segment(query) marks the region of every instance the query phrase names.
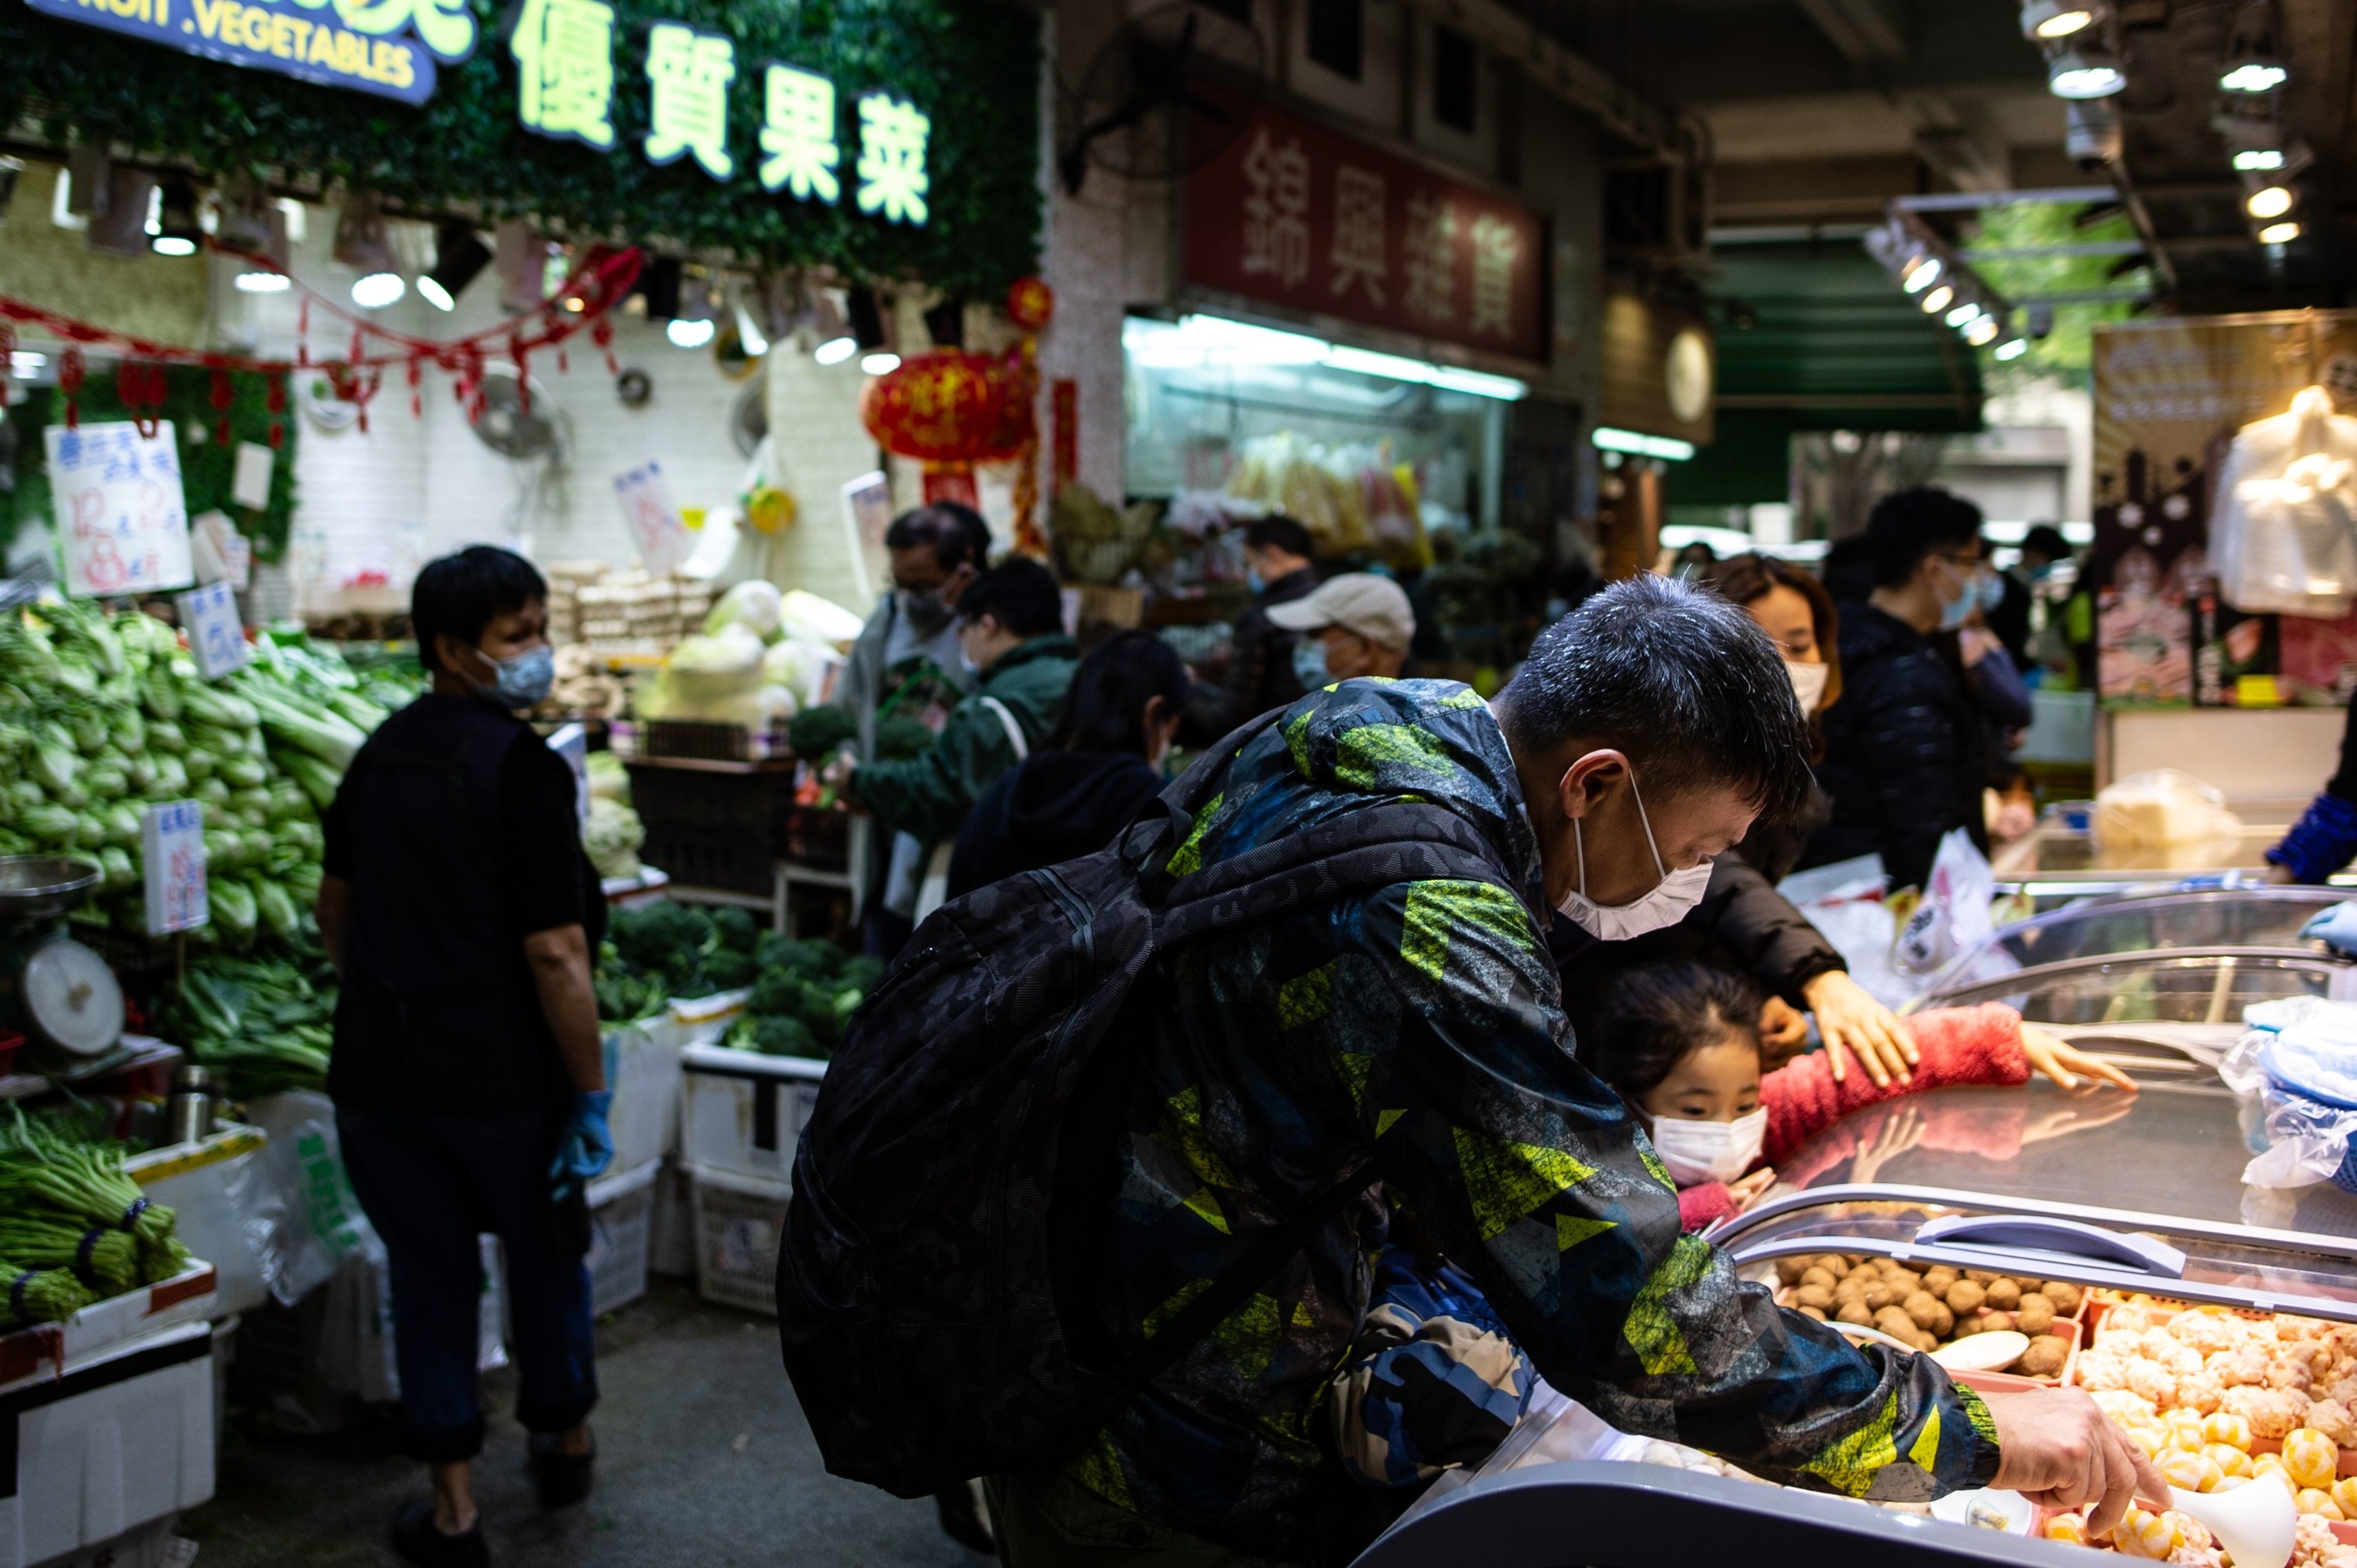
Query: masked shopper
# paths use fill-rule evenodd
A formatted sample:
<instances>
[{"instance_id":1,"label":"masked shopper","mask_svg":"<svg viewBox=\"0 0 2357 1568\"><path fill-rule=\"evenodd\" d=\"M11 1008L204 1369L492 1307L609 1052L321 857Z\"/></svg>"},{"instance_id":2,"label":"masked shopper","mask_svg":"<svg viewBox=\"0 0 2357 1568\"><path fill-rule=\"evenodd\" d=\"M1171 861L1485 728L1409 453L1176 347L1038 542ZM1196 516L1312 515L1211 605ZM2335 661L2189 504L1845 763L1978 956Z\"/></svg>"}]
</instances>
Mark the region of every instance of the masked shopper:
<instances>
[{"instance_id":1,"label":"masked shopper","mask_svg":"<svg viewBox=\"0 0 2357 1568\"><path fill-rule=\"evenodd\" d=\"M1096 1238L1082 1261L1115 1364L1127 1364L1198 1295L1275 1233L1287 1243L1244 1302L1182 1349L1062 1465L989 1481L994 1528L1013 1568L1076 1563L1346 1560L1383 1520L1314 1434L1328 1383L1366 1319L1370 1256L1383 1244L1387 1194L1485 1293L1538 1371L1625 1429L1685 1441L1779 1480L1867 1498L1920 1500L1967 1484L2100 1503L2115 1519L2149 1467L2082 1394L1982 1397L1954 1385L1928 1357L1847 1344L1824 1326L1778 1308L1706 1241L1682 1237L1676 1195L1628 1107L1576 1063L1537 913L1554 908L1606 939L1673 922L1702 895L1714 856L1806 795L1805 735L1789 676L1750 619L1716 596L1652 577L1615 585L1543 637L1494 715L1475 693L1449 683L1347 682L1310 694L1193 782L1200 806L1159 874L1184 879L1408 796L1472 829L1495 872L1480 879L1402 882L1202 935L1172 955L1154 1003L1115 1043L1135 1063L1102 1177L1069 1234ZM1382 1183L1328 1212L1318 1203L1371 1171Z\"/></svg>"},{"instance_id":2,"label":"masked shopper","mask_svg":"<svg viewBox=\"0 0 2357 1568\"><path fill-rule=\"evenodd\" d=\"M1983 804L1986 746L1982 714L1967 686L1955 636L1977 608L1982 554L1979 509L1943 489L1921 487L1884 497L1872 510L1865 538L1875 585L1867 600L1841 606L1839 653L1846 696L1824 715L1824 754L1817 777L1833 800L1831 820L1813 836L1802 860L1804 866L1879 853L1894 886L1923 885L1944 834L1962 826L1985 852L1987 846Z\"/></svg>"},{"instance_id":3,"label":"masked shopper","mask_svg":"<svg viewBox=\"0 0 2357 1568\"><path fill-rule=\"evenodd\" d=\"M1582 1044L1597 1036L1607 990L1615 976L1642 965L1691 958L1751 979L1766 993L1758 1026L1772 1068L1797 1052L1805 1041L1808 1014L1814 1014L1835 1081L1848 1075L1852 1054L1876 1086L1906 1081L1916 1057L1912 1038L1887 1007L1850 979L1842 955L1775 886L1798 860L1809 832L1825 821L1830 807L1822 790L1811 788L1809 803L1788 822L1758 822L1737 847L1715 860L1703 898L1681 918L1663 929L1604 942L1566 919L1555 920L1550 940L1561 969L1566 1011ZM1821 755L1824 715L1843 693L1834 604L1823 586L1809 573L1774 559L1750 553L1720 564L1710 588L1748 612L1777 650L1808 724L1812 757Z\"/></svg>"},{"instance_id":4,"label":"masked shopper","mask_svg":"<svg viewBox=\"0 0 2357 1568\"><path fill-rule=\"evenodd\" d=\"M885 532L892 581L855 642L834 699L857 724L856 757L863 763L876 760L876 726L880 711L930 721L937 729L975 683L960 659L958 608L963 594L985 569L991 542L987 525L978 513L960 503L944 501L920 507L897 518ZM865 821L853 823L853 832L866 839L866 854L854 861L866 867L862 940L867 952L888 960L907 940L926 866L924 844L913 835L877 832Z\"/></svg>"},{"instance_id":5,"label":"masked shopper","mask_svg":"<svg viewBox=\"0 0 2357 1568\"><path fill-rule=\"evenodd\" d=\"M1361 677L1396 678L1402 674L1415 631L1415 617L1405 591L1393 578L1359 572L1332 577L1303 598L1268 610L1271 624L1299 635L1292 651L1296 676L1305 693L1318 690L1333 682Z\"/></svg>"},{"instance_id":6,"label":"masked shopper","mask_svg":"<svg viewBox=\"0 0 2357 1568\"><path fill-rule=\"evenodd\" d=\"M357 755L328 812L317 924L341 982L328 1085L350 1181L388 1254L404 1448L430 1466L434 1499L404 1507L393 1526L395 1549L420 1564L473 1564L488 1560L471 1492L470 1463L483 1444L477 1368L483 1231L500 1237L521 1383L517 1406L543 1505L559 1507L588 1495L593 1451L587 1418L597 1399L584 1185L610 1161L607 1091L590 961L606 925L599 882L579 845L575 774L516 714L546 696L553 673L543 577L519 555L478 546L426 564L414 584L412 617L431 690L381 726Z\"/></svg>"},{"instance_id":7,"label":"masked shopper","mask_svg":"<svg viewBox=\"0 0 2357 1568\"><path fill-rule=\"evenodd\" d=\"M1049 571L1037 561L1017 556L982 575L964 589L958 628L961 667L978 685L952 713L933 745L914 757L862 764L850 775L846 787L851 799L894 835L918 843L924 873L911 913L920 918L945 897L954 844L975 803L992 785L1017 768L1054 730L1076 668L1077 650L1063 628L1061 591Z\"/></svg>"},{"instance_id":8,"label":"masked shopper","mask_svg":"<svg viewBox=\"0 0 2357 1568\"><path fill-rule=\"evenodd\" d=\"M1294 671L1293 654L1298 635L1274 623L1269 611L1306 596L1318 585L1308 531L1294 518L1278 515L1255 520L1244 529L1243 549L1255 599L1233 622L1227 669L1221 682L1198 684L1189 698L1183 736L1189 746L1209 745L1246 719L1300 697L1303 690Z\"/></svg>"}]
</instances>

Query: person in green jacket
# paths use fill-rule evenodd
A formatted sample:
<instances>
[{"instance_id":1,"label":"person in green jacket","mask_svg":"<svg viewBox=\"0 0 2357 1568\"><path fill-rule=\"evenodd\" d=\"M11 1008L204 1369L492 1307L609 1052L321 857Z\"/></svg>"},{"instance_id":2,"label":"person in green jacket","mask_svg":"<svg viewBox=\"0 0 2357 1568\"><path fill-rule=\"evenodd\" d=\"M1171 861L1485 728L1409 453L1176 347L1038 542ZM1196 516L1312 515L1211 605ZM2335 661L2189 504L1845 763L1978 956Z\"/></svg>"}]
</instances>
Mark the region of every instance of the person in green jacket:
<instances>
[{"instance_id":1,"label":"person in green jacket","mask_svg":"<svg viewBox=\"0 0 2357 1568\"><path fill-rule=\"evenodd\" d=\"M1078 662L1077 648L1062 628L1062 594L1052 574L1038 561L1017 556L983 574L961 594L959 639L963 660L979 683L952 713L932 746L910 759L869 761L856 768L847 785L852 799L874 816L886 832L907 832L926 846L928 871L916 912L920 919L943 899L948 855L975 800L1053 732Z\"/></svg>"}]
</instances>

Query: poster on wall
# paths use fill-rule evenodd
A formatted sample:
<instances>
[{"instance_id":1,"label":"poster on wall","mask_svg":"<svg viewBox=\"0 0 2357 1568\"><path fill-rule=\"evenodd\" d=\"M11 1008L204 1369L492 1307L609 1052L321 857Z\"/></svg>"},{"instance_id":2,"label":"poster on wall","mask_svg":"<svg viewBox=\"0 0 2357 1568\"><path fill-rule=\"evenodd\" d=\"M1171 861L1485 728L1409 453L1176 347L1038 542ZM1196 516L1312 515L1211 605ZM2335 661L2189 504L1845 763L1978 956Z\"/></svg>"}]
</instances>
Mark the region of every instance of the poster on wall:
<instances>
[{"instance_id":1,"label":"poster on wall","mask_svg":"<svg viewBox=\"0 0 2357 1568\"><path fill-rule=\"evenodd\" d=\"M2221 594L2213 562L2212 525L2222 505L2219 489L2240 435L2287 414L2303 388L2319 387L2338 415L2357 414L2357 311L2295 311L2215 317L2164 318L2099 326L2093 338L2094 541L2087 569L2097 604L2098 692L2105 703L2192 703L2209 706L2345 702L2357 681L2357 624L2338 611L2319 617L2274 613Z\"/></svg>"},{"instance_id":2,"label":"poster on wall","mask_svg":"<svg viewBox=\"0 0 2357 1568\"><path fill-rule=\"evenodd\" d=\"M189 586L194 581L188 526L174 426L170 421L152 421L147 434L135 422L124 421L70 428L51 424L44 429L55 527L68 594L78 596L132 595Z\"/></svg>"},{"instance_id":3,"label":"poster on wall","mask_svg":"<svg viewBox=\"0 0 2357 1568\"><path fill-rule=\"evenodd\" d=\"M687 557L692 542L684 518L673 499L660 463L651 459L616 477L614 486L624 521L647 572L656 577L666 576L678 570Z\"/></svg>"}]
</instances>

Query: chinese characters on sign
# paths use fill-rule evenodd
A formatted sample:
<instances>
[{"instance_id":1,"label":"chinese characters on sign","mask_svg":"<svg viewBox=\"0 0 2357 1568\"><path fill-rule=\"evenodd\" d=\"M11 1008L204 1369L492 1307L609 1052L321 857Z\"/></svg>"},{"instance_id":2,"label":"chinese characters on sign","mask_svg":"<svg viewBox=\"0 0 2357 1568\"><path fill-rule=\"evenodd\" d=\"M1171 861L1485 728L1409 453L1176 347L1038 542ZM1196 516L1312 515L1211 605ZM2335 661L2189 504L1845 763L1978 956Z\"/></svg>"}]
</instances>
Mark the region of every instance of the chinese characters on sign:
<instances>
[{"instance_id":1,"label":"chinese characters on sign","mask_svg":"<svg viewBox=\"0 0 2357 1568\"><path fill-rule=\"evenodd\" d=\"M188 635L190 650L201 678L215 682L244 667L250 656L233 593L226 582L217 582L178 596L179 619Z\"/></svg>"},{"instance_id":2,"label":"chinese characters on sign","mask_svg":"<svg viewBox=\"0 0 2357 1568\"><path fill-rule=\"evenodd\" d=\"M1545 227L1539 216L1487 190L1265 105L1206 88L1246 129L1186 179L1184 276L1189 285L1543 363L1548 356Z\"/></svg>"},{"instance_id":3,"label":"chinese characters on sign","mask_svg":"<svg viewBox=\"0 0 2357 1568\"><path fill-rule=\"evenodd\" d=\"M431 97L436 84L436 59L454 63L470 57L477 44L477 24L467 0L296 0L297 9L231 0L27 0L32 9L203 57L418 104Z\"/></svg>"},{"instance_id":4,"label":"chinese characters on sign","mask_svg":"<svg viewBox=\"0 0 2357 1568\"><path fill-rule=\"evenodd\" d=\"M519 66L519 118L524 126L546 136L575 140L601 150L610 149L616 140L611 121L613 11L603 0L526 0L509 47Z\"/></svg>"},{"instance_id":5,"label":"chinese characters on sign","mask_svg":"<svg viewBox=\"0 0 2357 1568\"><path fill-rule=\"evenodd\" d=\"M80 596L131 594L188 586L194 579L188 528L173 424L158 420L151 435L143 435L135 422L107 423L70 429L51 424L45 431L54 521L69 594Z\"/></svg>"},{"instance_id":6,"label":"chinese characters on sign","mask_svg":"<svg viewBox=\"0 0 2357 1568\"><path fill-rule=\"evenodd\" d=\"M606 0L525 0L509 46L520 70L518 118L531 131L606 150L613 145L613 8ZM728 145L729 91L738 74L734 40L674 22L657 22L648 29L646 67L649 105L645 156L659 166L689 157L716 181L731 178L737 165ZM844 152L838 89L830 78L775 60L762 67L758 173L762 188L833 205L842 199ZM858 211L920 227L928 222L930 117L913 104L877 91L857 97L858 140L853 196Z\"/></svg>"},{"instance_id":7,"label":"chinese characters on sign","mask_svg":"<svg viewBox=\"0 0 2357 1568\"><path fill-rule=\"evenodd\" d=\"M152 937L199 928L210 920L206 861L202 839L203 808L195 800L178 800L150 806L143 812L141 829L146 929Z\"/></svg>"}]
</instances>

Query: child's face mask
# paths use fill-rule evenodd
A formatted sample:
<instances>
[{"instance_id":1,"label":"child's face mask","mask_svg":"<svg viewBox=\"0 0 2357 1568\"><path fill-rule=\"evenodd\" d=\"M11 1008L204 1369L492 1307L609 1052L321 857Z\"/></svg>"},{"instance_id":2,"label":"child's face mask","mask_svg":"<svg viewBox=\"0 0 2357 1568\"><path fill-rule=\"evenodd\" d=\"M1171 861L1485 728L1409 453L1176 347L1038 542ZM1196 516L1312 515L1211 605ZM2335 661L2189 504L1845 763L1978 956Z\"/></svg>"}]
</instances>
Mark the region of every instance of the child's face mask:
<instances>
[{"instance_id":1,"label":"child's face mask","mask_svg":"<svg viewBox=\"0 0 2357 1568\"><path fill-rule=\"evenodd\" d=\"M1674 1181L1682 1187L1709 1181L1732 1181L1745 1174L1759 1160L1763 1151L1768 1112L1764 1106L1727 1122L1703 1121L1687 1118L1655 1118L1652 1140Z\"/></svg>"}]
</instances>

